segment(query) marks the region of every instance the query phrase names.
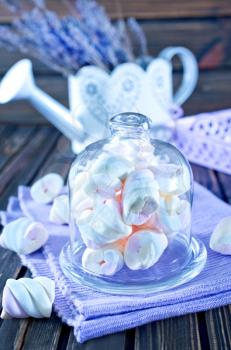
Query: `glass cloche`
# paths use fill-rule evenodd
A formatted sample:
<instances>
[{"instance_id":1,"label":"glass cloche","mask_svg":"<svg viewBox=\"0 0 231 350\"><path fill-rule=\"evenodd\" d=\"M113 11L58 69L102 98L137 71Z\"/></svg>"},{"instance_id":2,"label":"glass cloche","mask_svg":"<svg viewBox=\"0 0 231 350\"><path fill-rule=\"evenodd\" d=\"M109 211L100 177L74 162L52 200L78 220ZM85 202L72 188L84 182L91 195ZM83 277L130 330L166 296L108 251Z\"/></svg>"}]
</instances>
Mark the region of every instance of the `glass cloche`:
<instances>
[{"instance_id":1,"label":"glass cloche","mask_svg":"<svg viewBox=\"0 0 231 350\"><path fill-rule=\"evenodd\" d=\"M111 137L90 145L78 155L71 168L69 176L70 216L70 243L65 246L60 257L61 267L66 275L77 282L95 289L110 293L125 294L150 293L169 289L188 281L197 275L202 269L206 260L206 250L203 244L196 238L191 236L191 210L193 191L193 181L192 172L189 164L182 154L171 144L150 138L148 119L143 115L135 113L122 113L112 118L110 123Z\"/></svg>"}]
</instances>

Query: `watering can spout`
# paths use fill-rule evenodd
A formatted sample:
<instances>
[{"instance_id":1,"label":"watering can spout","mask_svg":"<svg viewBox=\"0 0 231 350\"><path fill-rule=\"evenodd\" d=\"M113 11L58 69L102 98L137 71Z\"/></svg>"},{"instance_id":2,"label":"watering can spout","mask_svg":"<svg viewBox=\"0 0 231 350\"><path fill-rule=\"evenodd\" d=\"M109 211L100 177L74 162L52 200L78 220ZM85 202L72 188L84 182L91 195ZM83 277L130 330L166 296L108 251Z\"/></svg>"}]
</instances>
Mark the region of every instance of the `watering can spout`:
<instances>
[{"instance_id":1,"label":"watering can spout","mask_svg":"<svg viewBox=\"0 0 231 350\"><path fill-rule=\"evenodd\" d=\"M32 69L32 65L31 61L27 59L23 59L15 64L6 74L3 78L0 84L0 104L4 104L14 100L26 99L30 101L33 106L50 122L66 136L72 141L76 141L81 143L84 137L84 130L78 121L72 117L70 111L35 85Z\"/></svg>"}]
</instances>

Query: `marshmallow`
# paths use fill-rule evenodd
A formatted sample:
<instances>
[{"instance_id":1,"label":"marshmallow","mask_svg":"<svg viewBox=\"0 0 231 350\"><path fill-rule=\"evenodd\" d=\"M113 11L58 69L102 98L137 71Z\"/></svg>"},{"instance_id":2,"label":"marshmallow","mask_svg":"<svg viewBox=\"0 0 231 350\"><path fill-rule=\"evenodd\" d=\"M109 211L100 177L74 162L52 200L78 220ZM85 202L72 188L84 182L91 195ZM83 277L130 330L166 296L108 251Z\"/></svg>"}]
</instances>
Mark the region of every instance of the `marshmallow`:
<instances>
[{"instance_id":1,"label":"marshmallow","mask_svg":"<svg viewBox=\"0 0 231 350\"><path fill-rule=\"evenodd\" d=\"M164 194L180 195L190 190L191 186L191 175L189 171L186 167L182 165L182 166L170 163L160 163L159 165L153 168L153 170L154 174L159 186L160 192Z\"/></svg>"},{"instance_id":2,"label":"marshmallow","mask_svg":"<svg viewBox=\"0 0 231 350\"><path fill-rule=\"evenodd\" d=\"M227 255L231 255L231 217L224 217L218 224L215 228L210 238L210 248L215 251L222 254Z\"/></svg>"},{"instance_id":3,"label":"marshmallow","mask_svg":"<svg viewBox=\"0 0 231 350\"><path fill-rule=\"evenodd\" d=\"M128 160L134 167L134 169L141 169L148 168L151 166L157 166L157 159L154 153L154 146L149 143L149 142L141 140L134 140L128 139L130 140L120 140L119 144L113 143L108 144L104 146L104 149L115 155L122 154L124 158Z\"/></svg>"},{"instance_id":4,"label":"marshmallow","mask_svg":"<svg viewBox=\"0 0 231 350\"><path fill-rule=\"evenodd\" d=\"M108 199L101 203L99 203L93 208L82 211L76 219L77 224L83 240L88 247L93 248L100 247L104 245L118 240L119 239L126 237L131 234L132 228L124 223L121 216L119 204L114 198Z\"/></svg>"},{"instance_id":5,"label":"marshmallow","mask_svg":"<svg viewBox=\"0 0 231 350\"><path fill-rule=\"evenodd\" d=\"M37 277L33 279L27 278L22 278L18 280L8 279L6 283L3 291L2 302L2 307L3 309L1 315L1 319L14 318L25 318L30 317L39 318L50 317L52 310L52 305L54 301L55 295L55 286L54 282L50 279L46 277Z\"/></svg>"},{"instance_id":6,"label":"marshmallow","mask_svg":"<svg viewBox=\"0 0 231 350\"><path fill-rule=\"evenodd\" d=\"M137 231L143 230L147 230L151 229L153 231L163 233L163 231L160 225L158 213L156 211L150 218L150 219L143 224L141 225L133 225L133 233Z\"/></svg>"},{"instance_id":7,"label":"marshmallow","mask_svg":"<svg viewBox=\"0 0 231 350\"><path fill-rule=\"evenodd\" d=\"M5 248L9 249L19 254L29 254L37 250L43 246L46 242L48 238L48 233L44 226L40 223L25 217L23 217L11 222L5 226L2 233L0 237L0 245Z\"/></svg>"},{"instance_id":8,"label":"marshmallow","mask_svg":"<svg viewBox=\"0 0 231 350\"><path fill-rule=\"evenodd\" d=\"M89 271L95 274L112 276L122 268L124 264L123 260L123 256L119 250L110 248L103 248L94 250L92 249L87 248L84 252L82 258L82 263L83 267L87 269Z\"/></svg>"},{"instance_id":9,"label":"marshmallow","mask_svg":"<svg viewBox=\"0 0 231 350\"><path fill-rule=\"evenodd\" d=\"M164 251L168 245L168 240L164 234L149 230L142 230L135 233L129 238L125 247L124 256L124 261L128 268L132 270L147 269L154 265L160 258Z\"/></svg>"},{"instance_id":10,"label":"marshmallow","mask_svg":"<svg viewBox=\"0 0 231 350\"><path fill-rule=\"evenodd\" d=\"M122 185L121 182L134 168L130 162L124 158L117 155L110 155L105 153L97 159L93 164L90 171L89 177L89 181L85 182L84 190L87 194L91 195L96 192L104 194L110 197L114 196L116 191L120 190Z\"/></svg>"},{"instance_id":11,"label":"marshmallow","mask_svg":"<svg viewBox=\"0 0 231 350\"><path fill-rule=\"evenodd\" d=\"M49 214L49 220L54 223L59 224L68 224L69 222L69 200L68 195L61 195L55 198Z\"/></svg>"},{"instance_id":12,"label":"marshmallow","mask_svg":"<svg viewBox=\"0 0 231 350\"><path fill-rule=\"evenodd\" d=\"M100 156L93 164L91 169L91 173L94 174L101 174L109 176L111 178L117 178L121 180L123 180L133 169L134 168L132 164L126 158L119 155L111 155L105 152L105 153Z\"/></svg>"},{"instance_id":13,"label":"marshmallow","mask_svg":"<svg viewBox=\"0 0 231 350\"><path fill-rule=\"evenodd\" d=\"M128 176L125 182L123 193L123 216L125 223L132 225L140 225L144 223L149 220L158 207L159 203L159 198L158 185L154 178L153 173L148 169L141 169L133 172Z\"/></svg>"},{"instance_id":14,"label":"marshmallow","mask_svg":"<svg viewBox=\"0 0 231 350\"><path fill-rule=\"evenodd\" d=\"M172 236L176 234L181 231L187 230L191 223L191 207L189 201L179 199L177 196L170 196L164 200L161 198L159 210L157 214L158 218L159 224L167 235L168 236Z\"/></svg>"},{"instance_id":15,"label":"marshmallow","mask_svg":"<svg viewBox=\"0 0 231 350\"><path fill-rule=\"evenodd\" d=\"M80 190L73 193L71 197L71 208L72 214L75 218L83 211L87 209L92 209L94 205L94 201L93 198L94 196L91 197L87 195L84 191Z\"/></svg>"},{"instance_id":16,"label":"marshmallow","mask_svg":"<svg viewBox=\"0 0 231 350\"><path fill-rule=\"evenodd\" d=\"M63 178L58 174L54 173L50 173L41 178L33 184L30 190L31 196L35 202L42 204L47 204L53 201L55 197L59 195L61 191L64 184Z\"/></svg>"}]
</instances>

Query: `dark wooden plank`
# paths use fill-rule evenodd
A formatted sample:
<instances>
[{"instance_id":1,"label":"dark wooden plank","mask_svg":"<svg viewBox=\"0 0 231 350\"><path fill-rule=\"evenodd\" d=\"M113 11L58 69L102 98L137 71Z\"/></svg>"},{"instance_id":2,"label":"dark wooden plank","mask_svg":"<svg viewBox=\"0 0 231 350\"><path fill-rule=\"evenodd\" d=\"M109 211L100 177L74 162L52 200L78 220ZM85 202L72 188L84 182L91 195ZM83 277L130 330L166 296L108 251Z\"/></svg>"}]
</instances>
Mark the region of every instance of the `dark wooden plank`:
<instances>
[{"instance_id":1,"label":"dark wooden plank","mask_svg":"<svg viewBox=\"0 0 231 350\"><path fill-rule=\"evenodd\" d=\"M19 258L15 253L5 250L7 249L0 248L0 298L0 303L1 305L2 294L3 288L8 278L16 278L21 268L21 263Z\"/></svg>"},{"instance_id":2,"label":"dark wooden plank","mask_svg":"<svg viewBox=\"0 0 231 350\"><path fill-rule=\"evenodd\" d=\"M4 320L1 325L0 329L1 339L1 343L0 348L6 350L13 350L11 349L20 350L22 347L22 343L27 327L27 320L21 320L21 321L14 319L11 320Z\"/></svg>"},{"instance_id":3,"label":"dark wooden plank","mask_svg":"<svg viewBox=\"0 0 231 350\"><path fill-rule=\"evenodd\" d=\"M209 340L210 348L212 350L226 350L231 349L231 310L230 306L227 306L216 309L207 311L206 314L206 323L208 331Z\"/></svg>"},{"instance_id":4,"label":"dark wooden plank","mask_svg":"<svg viewBox=\"0 0 231 350\"><path fill-rule=\"evenodd\" d=\"M196 114L202 112L212 111L231 107L230 106L230 89L229 84L231 76L231 71L214 71L210 72L201 72L200 74L198 83L196 89L192 95L189 99L183 106L186 115Z\"/></svg>"},{"instance_id":5,"label":"dark wooden plank","mask_svg":"<svg viewBox=\"0 0 231 350\"><path fill-rule=\"evenodd\" d=\"M196 90L187 102L183 106L186 115L222 109L230 107L230 91L231 71L220 70L216 71L207 72L201 72L198 84ZM6 105L0 105L0 123L15 123L16 121L21 124L29 125L33 125L41 122L46 124L48 123L45 118L40 116L38 112L33 110L27 102L20 102L16 101ZM45 77L41 77L37 79L38 84L42 89L61 102L67 105L67 84L66 79L58 76L49 76ZM181 77L179 73L175 75L176 80L176 84L180 81Z\"/></svg>"},{"instance_id":6,"label":"dark wooden plank","mask_svg":"<svg viewBox=\"0 0 231 350\"><path fill-rule=\"evenodd\" d=\"M65 137L61 135L57 143L52 152L49 156L44 163L42 168L37 172L36 178L38 178L49 172L54 172L58 173L66 179L72 162L76 156L77 155L74 155L71 149L71 144L69 140Z\"/></svg>"},{"instance_id":7,"label":"dark wooden plank","mask_svg":"<svg viewBox=\"0 0 231 350\"><path fill-rule=\"evenodd\" d=\"M2 136L2 138L0 134L0 146L1 150L0 159L0 168L1 170L4 166L12 156L18 152L20 152L20 149L26 144L33 133L34 132L34 128L28 127L19 127L21 128L14 127L10 127L8 126L4 131Z\"/></svg>"},{"instance_id":8,"label":"dark wooden plank","mask_svg":"<svg viewBox=\"0 0 231 350\"><path fill-rule=\"evenodd\" d=\"M119 18L122 16L126 17L130 16L137 17L141 19L152 18L154 19L165 18L200 17L206 17L227 16L231 15L231 11L230 2L227 0L220 0L219 2L215 0L195 0L192 2L178 0L172 1L164 0L160 1L156 0L129 0L125 1L119 0L114 1L108 0L99 0L99 2L105 6L109 14L114 18ZM60 15L64 15L68 13L67 8L62 1L48 0L47 2L50 9L57 11ZM4 23L9 22L12 18L12 14L4 8L2 8L0 14L0 22Z\"/></svg>"},{"instance_id":9,"label":"dark wooden plank","mask_svg":"<svg viewBox=\"0 0 231 350\"><path fill-rule=\"evenodd\" d=\"M225 200L231 204L231 176L222 173L218 173L217 175L219 183L222 189Z\"/></svg>"},{"instance_id":10,"label":"dark wooden plank","mask_svg":"<svg viewBox=\"0 0 231 350\"><path fill-rule=\"evenodd\" d=\"M192 314L183 316L172 318L156 322L137 328L136 332L135 345L135 350L167 349L176 350L180 349L195 350L200 350L201 348L200 338L197 318L195 314Z\"/></svg>"},{"instance_id":11,"label":"dark wooden plank","mask_svg":"<svg viewBox=\"0 0 231 350\"><path fill-rule=\"evenodd\" d=\"M160 51L166 47L171 46L185 46L193 52L199 63L201 69L205 69L229 67L231 66L230 51L231 23L230 19L219 18L215 19L209 19L203 20L197 19L193 20L189 19L185 20L170 21L166 20L158 21L147 21L141 22L142 26L147 37L148 47L152 55L157 56Z\"/></svg>"},{"instance_id":12,"label":"dark wooden plank","mask_svg":"<svg viewBox=\"0 0 231 350\"><path fill-rule=\"evenodd\" d=\"M58 134L54 129L48 128L39 129L37 133L31 138L30 142L28 142L26 147L5 167L5 171L0 175L0 191L4 190L4 194L2 195L1 200L0 206L3 210L6 205L9 196L16 193L18 185L29 184L33 179L39 169L46 158L48 153L51 151L57 141ZM17 177L14 175L17 174Z\"/></svg>"},{"instance_id":13,"label":"dark wooden plank","mask_svg":"<svg viewBox=\"0 0 231 350\"><path fill-rule=\"evenodd\" d=\"M74 336L73 331L71 331L66 350L119 350L127 350L125 347L126 342L125 339L125 332L115 333L117 334L111 334L107 336L98 338L91 340L88 341L83 344L81 344L77 343L76 339Z\"/></svg>"},{"instance_id":14,"label":"dark wooden plank","mask_svg":"<svg viewBox=\"0 0 231 350\"><path fill-rule=\"evenodd\" d=\"M51 318L47 319L35 320L37 319L31 319L30 322L28 320L28 325L25 336L24 335L22 349L25 350L32 350L30 349L42 350L46 349L55 350L57 347L59 339L61 333L62 325L60 319L54 314L52 314Z\"/></svg>"},{"instance_id":15,"label":"dark wooden plank","mask_svg":"<svg viewBox=\"0 0 231 350\"><path fill-rule=\"evenodd\" d=\"M0 74L1 76L7 72L11 66L15 64L16 62L20 60L28 57L32 60L33 64L33 70L35 75L37 74L41 75L48 74L52 75L53 74L58 74L50 68L48 67L40 61L34 58L30 58L28 55L24 54L19 51L9 51L2 47L0 47L0 55L1 59L0 64Z\"/></svg>"},{"instance_id":16,"label":"dark wooden plank","mask_svg":"<svg viewBox=\"0 0 231 350\"><path fill-rule=\"evenodd\" d=\"M193 172L194 180L198 182L202 185L210 190L217 196L222 199L223 199L223 194L221 189L218 183L216 175L213 170L209 170L205 167L200 166L193 164L191 164Z\"/></svg>"},{"instance_id":17,"label":"dark wooden plank","mask_svg":"<svg viewBox=\"0 0 231 350\"><path fill-rule=\"evenodd\" d=\"M105 0L99 0L100 3L104 4L109 13L114 17L120 17L122 13L122 15L126 17L131 16L143 19L152 18L150 19L169 18L196 17L204 17L229 16L231 13L231 8L229 0L222 0L218 2L214 0L207 1L207 0L199 1L201 0L195 0L192 2L177 0L173 1L165 0L160 1L156 0L129 0L125 1L119 0L115 1Z\"/></svg>"}]
</instances>

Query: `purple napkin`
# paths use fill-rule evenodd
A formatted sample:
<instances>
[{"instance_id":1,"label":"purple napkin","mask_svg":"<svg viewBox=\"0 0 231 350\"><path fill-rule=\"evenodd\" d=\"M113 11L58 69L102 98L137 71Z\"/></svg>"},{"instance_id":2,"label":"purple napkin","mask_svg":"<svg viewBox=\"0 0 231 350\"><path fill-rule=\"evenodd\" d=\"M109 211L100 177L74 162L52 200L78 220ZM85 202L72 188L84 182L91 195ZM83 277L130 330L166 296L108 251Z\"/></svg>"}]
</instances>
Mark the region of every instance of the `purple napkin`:
<instances>
[{"instance_id":1,"label":"purple napkin","mask_svg":"<svg viewBox=\"0 0 231 350\"><path fill-rule=\"evenodd\" d=\"M231 257L218 254L210 250L208 244L211 231L221 218L231 215L231 207L216 197L202 186L195 184L195 190L193 210L193 220L192 229L193 235L198 235L205 244L208 251L208 257L206 265L202 273L190 282L172 290L151 295L135 296L119 296L100 293L78 284L73 283L66 279L59 267L59 252L68 239L68 226L49 223L48 218L50 206L34 204L28 187L20 187L18 197L11 197L6 212L2 212L1 216L3 225L21 216L27 216L43 222L50 234L47 244L37 252L26 256L21 256L22 263L28 267L34 276L43 275L52 278L56 283L56 297L54 305L55 310L65 323L74 327L74 333L78 342L83 342L89 339L141 325L145 323L178 315L205 310L231 303L231 278L230 269Z\"/></svg>"}]
</instances>

